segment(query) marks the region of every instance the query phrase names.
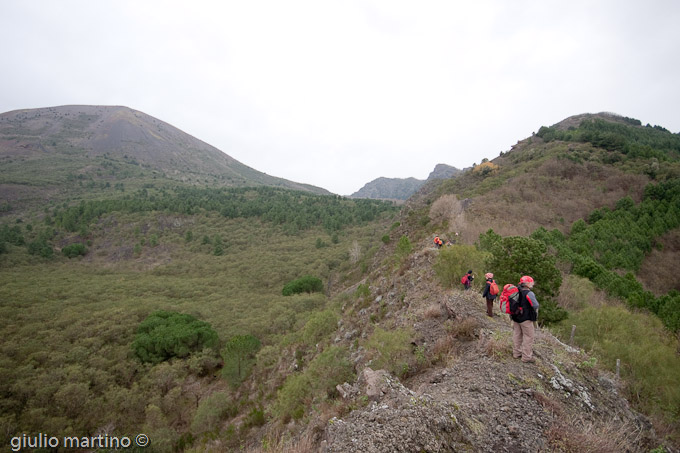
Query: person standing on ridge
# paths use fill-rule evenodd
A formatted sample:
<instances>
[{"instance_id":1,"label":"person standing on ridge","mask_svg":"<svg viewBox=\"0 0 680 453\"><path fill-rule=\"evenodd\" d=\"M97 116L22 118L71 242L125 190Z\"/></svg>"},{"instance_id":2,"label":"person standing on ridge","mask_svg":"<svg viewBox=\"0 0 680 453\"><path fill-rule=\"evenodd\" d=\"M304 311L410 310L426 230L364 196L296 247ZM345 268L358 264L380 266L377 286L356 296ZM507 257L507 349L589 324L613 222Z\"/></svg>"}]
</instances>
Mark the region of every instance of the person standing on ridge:
<instances>
[{"instance_id":1,"label":"person standing on ridge","mask_svg":"<svg viewBox=\"0 0 680 453\"><path fill-rule=\"evenodd\" d=\"M486 299L487 309L487 316L493 317L493 303L497 296L499 291L498 287L496 283L493 278L493 273L486 273L485 276L486 280L486 284L482 295Z\"/></svg>"},{"instance_id":2,"label":"person standing on ridge","mask_svg":"<svg viewBox=\"0 0 680 453\"><path fill-rule=\"evenodd\" d=\"M461 279L461 283L465 286L464 287L465 290L469 290L471 286L474 279L473 271L469 270Z\"/></svg>"},{"instance_id":3,"label":"person standing on ridge","mask_svg":"<svg viewBox=\"0 0 680 453\"><path fill-rule=\"evenodd\" d=\"M533 346L535 331L535 327L534 323L537 319L539 304L532 289L535 283L533 278L529 276L522 276L518 285L520 296L519 302L520 308L519 313L511 315L513 327L513 357L521 360L525 363L531 363L535 362L533 355Z\"/></svg>"}]
</instances>

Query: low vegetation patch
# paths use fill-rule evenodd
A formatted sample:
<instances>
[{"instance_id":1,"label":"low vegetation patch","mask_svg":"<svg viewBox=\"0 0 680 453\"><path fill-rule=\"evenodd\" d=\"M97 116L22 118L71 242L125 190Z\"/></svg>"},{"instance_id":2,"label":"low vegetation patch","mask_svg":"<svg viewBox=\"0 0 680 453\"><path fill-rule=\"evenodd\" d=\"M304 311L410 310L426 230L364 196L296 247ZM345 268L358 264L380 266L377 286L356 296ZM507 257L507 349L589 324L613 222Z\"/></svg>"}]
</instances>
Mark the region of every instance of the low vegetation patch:
<instances>
[{"instance_id":1,"label":"low vegetation patch","mask_svg":"<svg viewBox=\"0 0 680 453\"><path fill-rule=\"evenodd\" d=\"M677 378L680 374L680 361L676 355L677 339L667 333L658 319L648 314L632 312L624 307L606 306L598 308L592 307L571 314L569 321L558 324L555 329L564 340L569 339L572 325L576 326L574 338L578 345L591 352L599 358L599 365L613 372L616 370L616 360L620 360L622 377L628 382L627 389L628 397L647 413L673 418L680 416L680 389L677 385Z\"/></svg>"}]
</instances>

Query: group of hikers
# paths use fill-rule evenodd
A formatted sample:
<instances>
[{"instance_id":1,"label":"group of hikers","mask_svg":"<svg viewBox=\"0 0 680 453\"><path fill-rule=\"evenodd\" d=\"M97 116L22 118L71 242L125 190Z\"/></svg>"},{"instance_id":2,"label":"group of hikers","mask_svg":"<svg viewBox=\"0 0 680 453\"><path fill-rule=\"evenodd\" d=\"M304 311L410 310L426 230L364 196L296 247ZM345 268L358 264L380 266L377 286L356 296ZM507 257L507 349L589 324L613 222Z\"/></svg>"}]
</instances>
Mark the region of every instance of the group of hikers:
<instances>
[{"instance_id":1,"label":"group of hikers","mask_svg":"<svg viewBox=\"0 0 680 453\"><path fill-rule=\"evenodd\" d=\"M510 284L506 284L501 292L491 272L485 274L486 281L482 296L486 299L487 309L487 316L493 317L493 303L500 294L500 312L509 314L512 321L513 333L513 357L527 363L535 362L533 355L533 345L539 306L536 296L532 290L535 282L531 276L522 276L517 286ZM460 280L466 291L471 288L474 277L473 271L469 270Z\"/></svg>"},{"instance_id":2,"label":"group of hikers","mask_svg":"<svg viewBox=\"0 0 680 453\"><path fill-rule=\"evenodd\" d=\"M450 245L455 244L456 240L455 239L451 240L447 240L445 241L441 238L439 236L435 236L433 241L436 248L440 248L445 245L449 246ZM459 236L458 232L456 232L454 236Z\"/></svg>"},{"instance_id":3,"label":"group of hikers","mask_svg":"<svg viewBox=\"0 0 680 453\"><path fill-rule=\"evenodd\" d=\"M535 362L533 355L533 345L539 306L536 296L532 289L535 283L533 277L526 275L521 277L517 286L510 284L506 284L501 292L494 278L493 273L485 273L485 286L481 296L486 300L487 316L493 317L493 304L496 298L500 299L500 311L509 315L512 321L513 333L513 357L527 363ZM475 277L472 269L468 271L461 279L461 283L466 291L471 289ZM444 245L452 245L450 241L444 242L438 235L433 238L435 247L440 248Z\"/></svg>"}]
</instances>

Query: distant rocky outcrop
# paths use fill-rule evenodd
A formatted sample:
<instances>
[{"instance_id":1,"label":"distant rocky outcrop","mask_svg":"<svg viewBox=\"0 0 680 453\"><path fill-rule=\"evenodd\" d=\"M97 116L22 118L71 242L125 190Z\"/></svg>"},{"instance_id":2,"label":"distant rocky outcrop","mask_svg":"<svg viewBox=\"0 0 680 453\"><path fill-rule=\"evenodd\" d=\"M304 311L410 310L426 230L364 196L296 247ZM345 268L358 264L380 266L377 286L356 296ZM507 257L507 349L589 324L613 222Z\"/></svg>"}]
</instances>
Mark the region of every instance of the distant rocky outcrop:
<instances>
[{"instance_id":1,"label":"distant rocky outcrop","mask_svg":"<svg viewBox=\"0 0 680 453\"><path fill-rule=\"evenodd\" d=\"M448 179L458 175L463 171L454 167L441 163L436 165L433 171L428 175L427 181L435 179Z\"/></svg>"},{"instance_id":2,"label":"distant rocky outcrop","mask_svg":"<svg viewBox=\"0 0 680 453\"><path fill-rule=\"evenodd\" d=\"M364 185L361 189L350 196L352 198L390 199L397 200L406 200L423 185L425 181L414 178L389 178L381 177Z\"/></svg>"},{"instance_id":3,"label":"distant rocky outcrop","mask_svg":"<svg viewBox=\"0 0 680 453\"><path fill-rule=\"evenodd\" d=\"M426 180L420 180L412 177L408 178L390 178L380 177L364 185L361 189L350 196L352 198L389 199L394 200L406 200L417 191L427 182L436 179L447 179L455 176L463 171L445 164L437 164Z\"/></svg>"}]
</instances>

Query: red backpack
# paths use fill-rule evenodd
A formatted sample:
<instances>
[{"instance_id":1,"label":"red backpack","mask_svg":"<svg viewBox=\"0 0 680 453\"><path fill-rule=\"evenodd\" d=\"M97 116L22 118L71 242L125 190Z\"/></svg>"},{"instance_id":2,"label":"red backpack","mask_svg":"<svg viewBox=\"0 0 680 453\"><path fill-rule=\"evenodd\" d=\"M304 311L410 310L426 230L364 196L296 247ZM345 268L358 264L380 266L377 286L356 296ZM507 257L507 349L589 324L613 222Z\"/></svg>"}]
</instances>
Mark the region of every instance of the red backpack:
<instances>
[{"instance_id":1,"label":"red backpack","mask_svg":"<svg viewBox=\"0 0 680 453\"><path fill-rule=\"evenodd\" d=\"M468 274L465 274L461 279L461 284L466 285L467 285L468 279Z\"/></svg>"},{"instance_id":2,"label":"red backpack","mask_svg":"<svg viewBox=\"0 0 680 453\"><path fill-rule=\"evenodd\" d=\"M494 279L490 284L489 290L489 294L495 296L499 293L499 289L497 284Z\"/></svg>"},{"instance_id":3,"label":"red backpack","mask_svg":"<svg viewBox=\"0 0 680 453\"><path fill-rule=\"evenodd\" d=\"M500 296L500 302L499 306L501 313L511 314L516 314L517 308L518 303L520 298L519 289L515 286L511 284L506 284L503 289Z\"/></svg>"}]
</instances>

